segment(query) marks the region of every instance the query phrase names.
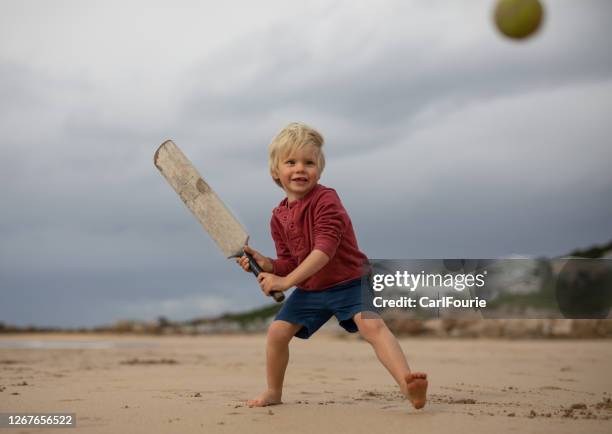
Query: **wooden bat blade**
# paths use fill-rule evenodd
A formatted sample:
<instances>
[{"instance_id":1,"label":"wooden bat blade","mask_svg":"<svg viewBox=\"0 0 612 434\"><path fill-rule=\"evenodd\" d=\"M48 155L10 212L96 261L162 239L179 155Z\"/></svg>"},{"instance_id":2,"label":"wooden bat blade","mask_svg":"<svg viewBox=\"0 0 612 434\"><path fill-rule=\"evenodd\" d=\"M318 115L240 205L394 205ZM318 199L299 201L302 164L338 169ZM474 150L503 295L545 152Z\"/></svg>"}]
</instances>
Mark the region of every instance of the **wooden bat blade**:
<instances>
[{"instance_id":1,"label":"wooden bat blade","mask_svg":"<svg viewBox=\"0 0 612 434\"><path fill-rule=\"evenodd\" d=\"M154 157L154 164L215 242L227 258L241 256L243 252L243 246L248 242L248 235L245 229L227 208L217 195L202 178L197 170L176 144L167 139L156 151Z\"/></svg>"}]
</instances>

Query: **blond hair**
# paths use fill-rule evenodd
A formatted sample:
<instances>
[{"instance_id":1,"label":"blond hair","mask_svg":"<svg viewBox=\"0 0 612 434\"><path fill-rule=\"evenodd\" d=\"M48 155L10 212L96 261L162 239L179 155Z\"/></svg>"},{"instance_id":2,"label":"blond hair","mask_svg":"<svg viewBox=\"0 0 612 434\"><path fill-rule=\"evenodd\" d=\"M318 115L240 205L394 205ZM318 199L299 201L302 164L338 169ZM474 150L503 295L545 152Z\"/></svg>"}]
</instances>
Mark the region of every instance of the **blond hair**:
<instances>
[{"instance_id":1,"label":"blond hair","mask_svg":"<svg viewBox=\"0 0 612 434\"><path fill-rule=\"evenodd\" d=\"M315 129L305 124L297 122L293 122L288 125L276 135L269 145L269 167L270 173L276 184L282 188L280 181L275 178L281 158L297 150L309 145L316 147L318 152L317 167L319 171L319 175L322 173L325 166L325 158L322 149L324 142L323 136Z\"/></svg>"}]
</instances>

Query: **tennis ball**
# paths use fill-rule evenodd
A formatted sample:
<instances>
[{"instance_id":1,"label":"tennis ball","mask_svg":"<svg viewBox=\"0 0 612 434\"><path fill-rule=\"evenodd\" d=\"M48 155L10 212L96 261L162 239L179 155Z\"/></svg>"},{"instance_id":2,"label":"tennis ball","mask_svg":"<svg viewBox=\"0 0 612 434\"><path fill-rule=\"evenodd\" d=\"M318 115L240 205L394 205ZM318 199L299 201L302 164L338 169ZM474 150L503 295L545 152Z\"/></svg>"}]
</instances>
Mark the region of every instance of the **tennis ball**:
<instances>
[{"instance_id":1,"label":"tennis ball","mask_svg":"<svg viewBox=\"0 0 612 434\"><path fill-rule=\"evenodd\" d=\"M523 39L528 37L538 30L543 18L544 13L543 8L539 0L498 0L494 10L494 20L497 27L501 33L510 38L517 39Z\"/></svg>"}]
</instances>

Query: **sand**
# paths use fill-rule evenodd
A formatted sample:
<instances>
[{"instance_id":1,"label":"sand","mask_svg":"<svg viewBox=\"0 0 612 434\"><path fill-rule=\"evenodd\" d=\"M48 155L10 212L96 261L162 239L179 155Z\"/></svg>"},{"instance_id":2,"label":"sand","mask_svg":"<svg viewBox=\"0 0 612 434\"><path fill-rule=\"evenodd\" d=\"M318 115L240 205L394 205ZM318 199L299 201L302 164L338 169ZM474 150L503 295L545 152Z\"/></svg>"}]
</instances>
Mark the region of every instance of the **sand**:
<instances>
[{"instance_id":1,"label":"sand","mask_svg":"<svg viewBox=\"0 0 612 434\"><path fill-rule=\"evenodd\" d=\"M399 340L413 369L427 371L430 377L429 403L422 411L413 410L401 397L394 382L377 360L370 346L356 337L339 338L332 334L321 333L308 341L294 340L291 345L291 354L282 405L263 408L247 408L243 402L264 390L264 335L190 336L159 337L108 335L5 335L0 338L0 412L74 412L77 417L77 428L67 432L102 433L339 433L465 432L470 434L516 432L543 433L612 433L612 376L609 372L612 349L611 341L543 340L530 341L407 338ZM20 428L9 432L63 432L44 429Z\"/></svg>"}]
</instances>

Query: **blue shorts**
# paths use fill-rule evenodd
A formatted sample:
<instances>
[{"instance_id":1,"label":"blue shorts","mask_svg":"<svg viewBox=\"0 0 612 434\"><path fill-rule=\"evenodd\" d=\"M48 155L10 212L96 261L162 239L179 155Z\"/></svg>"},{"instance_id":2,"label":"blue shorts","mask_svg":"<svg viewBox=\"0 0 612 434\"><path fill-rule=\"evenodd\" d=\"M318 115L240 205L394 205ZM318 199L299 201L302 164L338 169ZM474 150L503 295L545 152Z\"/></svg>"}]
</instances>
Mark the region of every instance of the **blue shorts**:
<instances>
[{"instance_id":1,"label":"blue shorts","mask_svg":"<svg viewBox=\"0 0 612 434\"><path fill-rule=\"evenodd\" d=\"M281 320L304 326L294 334L297 338L307 339L312 335L334 315L338 320L340 325L350 333L358 332L357 326L353 319L354 315L362 311L361 278L342 283L321 291L309 291L296 288L276 316L274 320Z\"/></svg>"}]
</instances>

